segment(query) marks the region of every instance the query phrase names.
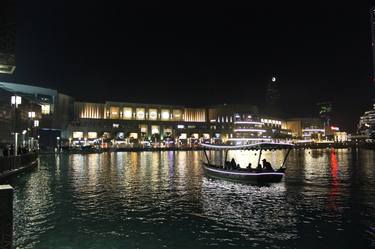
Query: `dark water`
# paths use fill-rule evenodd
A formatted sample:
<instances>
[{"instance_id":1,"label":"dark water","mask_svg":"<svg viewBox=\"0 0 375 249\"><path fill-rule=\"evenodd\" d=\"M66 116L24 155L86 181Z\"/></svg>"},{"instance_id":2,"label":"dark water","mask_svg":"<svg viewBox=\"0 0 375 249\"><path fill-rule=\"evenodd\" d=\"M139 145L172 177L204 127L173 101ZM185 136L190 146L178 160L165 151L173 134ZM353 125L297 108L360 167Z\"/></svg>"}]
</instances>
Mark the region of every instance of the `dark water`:
<instances>
[{"instance_id":1,"label":"dark water","mask_svg":"<svg viewBox=\"0 0 375 249\"><path fill-rule=\"evenodd\" d=\"M200 162L202 156L200 152L154 152L77 155L41 155L39 168L31 173L15 178L11 183L15 188L15 246L21 248L251 248L375 248L375 151L351 151L343 149L333 153L328 150L304 151L292 151L288 160L285 180L281 183L263 187L252 186L205 178L202 174ZM282 160L280 155L270 156L274 164ZM248 156L246 151L239 156L239 161Z\"/></svg>"}]
</instances>

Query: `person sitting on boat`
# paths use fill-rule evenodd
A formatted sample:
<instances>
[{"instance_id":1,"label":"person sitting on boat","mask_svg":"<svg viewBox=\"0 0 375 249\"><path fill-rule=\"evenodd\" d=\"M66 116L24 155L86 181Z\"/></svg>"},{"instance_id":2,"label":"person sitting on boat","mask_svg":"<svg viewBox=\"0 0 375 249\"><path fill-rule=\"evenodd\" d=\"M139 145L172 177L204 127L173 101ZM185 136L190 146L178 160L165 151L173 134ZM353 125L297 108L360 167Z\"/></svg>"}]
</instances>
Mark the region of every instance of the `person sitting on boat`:
<instances>
[{"instance_id":1,"label":"person sitting on boat","mask_svg":"<svg viewBox=\"0 0 375 249\"><path fill-rule=\"evenodd\" d=\"M250 162L246 168L248 171L252 171L252 166L251 168L252 164Z\"/></svg>"},{"instance_id":2,"label":"person sitting on boat","mask_svg":"<svg viewBox=\"0 0 375 249\"><path fill-rule=\"evenodd\" d=\"M224 167L225 170L231 169L230 168L231 163L228 161L226 161Z\"/></svg>"},{"instance_id":3,"label":"person sitting on boat","mask_svg":"<svg viewBox=\"0 0 375 249\"><path fill-rule=\"evenodd\" d=\"M268 172L273 172L274 170L269 162L265 159L262 160L263 164L263 171Z\"/></svg>"}]
</instances>

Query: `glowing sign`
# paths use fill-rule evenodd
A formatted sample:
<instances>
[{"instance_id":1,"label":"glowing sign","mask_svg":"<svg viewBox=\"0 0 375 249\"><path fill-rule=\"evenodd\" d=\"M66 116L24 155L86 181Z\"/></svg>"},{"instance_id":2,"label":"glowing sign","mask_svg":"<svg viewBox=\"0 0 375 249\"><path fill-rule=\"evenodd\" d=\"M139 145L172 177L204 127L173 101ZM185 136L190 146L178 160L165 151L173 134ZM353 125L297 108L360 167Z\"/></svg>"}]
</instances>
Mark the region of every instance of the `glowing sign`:
<instances>
[{"instance_id":1,"label":"glowing sign","mask_svg":"<svg viewBox=\"0 0 375 249\"><path fill-rule=\"evenodd\" d=\"M331 126L331 130L338 131L339 131L339 127Z\"/></svg>"}]
</instances>

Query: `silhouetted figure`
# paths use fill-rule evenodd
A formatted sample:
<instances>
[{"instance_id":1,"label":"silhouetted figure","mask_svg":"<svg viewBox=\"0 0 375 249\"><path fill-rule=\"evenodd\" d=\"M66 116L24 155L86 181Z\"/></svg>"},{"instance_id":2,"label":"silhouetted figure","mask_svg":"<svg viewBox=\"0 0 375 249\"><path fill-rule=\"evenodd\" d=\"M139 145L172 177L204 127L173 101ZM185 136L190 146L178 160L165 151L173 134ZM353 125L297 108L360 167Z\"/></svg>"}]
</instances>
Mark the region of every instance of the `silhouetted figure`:
<instances>
[{"instance_id":1,"label":"silhouetted figure","mask_svg":"<svg viewBox=\"0 0 375 249\"><path fill-rule=\"evenodd\" d=\"M246 168L247 170L251 171L252 167L251 169L252 164L250 162Z\"/></svg>"},{"instance_id":2,"label":"silhouetted figure","mask_svg":"<svg viewBox=\"0 0 375 249\"><path fill-rule=\"evenodd\" d=\"M263 171L268 172L273 172L274 170L269 162L265 159L262 160L263 164Z\"/></svg>"},{"instance_id":3,"label":"silhouetted figure","mask_svg":"<svg viewBox=\"0 0 375 249\"><path fill-rule=\"evenodd\" d=\"M258 164L257 168L256 169L257 174L258 173L262 172L262 168L261 164Z\"/></svg>"},{"instance_id":4,"label":"silhouetted figure","mask_svg":"<svg viewBox=\"0 0 375 249\"><path fill-rule=\"evenodd\" d=\"M234 158L233 157L230 163L230 169L235 169L237 164L236 163Z\"/></svg>"}]
</instances>

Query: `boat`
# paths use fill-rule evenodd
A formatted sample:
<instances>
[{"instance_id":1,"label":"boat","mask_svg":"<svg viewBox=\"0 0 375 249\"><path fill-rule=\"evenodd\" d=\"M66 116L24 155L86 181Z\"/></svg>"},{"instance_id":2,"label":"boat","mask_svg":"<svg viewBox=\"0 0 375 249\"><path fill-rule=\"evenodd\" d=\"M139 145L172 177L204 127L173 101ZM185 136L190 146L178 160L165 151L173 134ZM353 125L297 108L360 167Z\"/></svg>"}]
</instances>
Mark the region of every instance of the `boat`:
<instances>
[{"instance_id":1,"label":"boat","mask_svg":"<svg viewBox=\"0 0 375 249\"><path fill-rule=\"evenodd\" d=\"M263 184L280 182L285 174L285 164L288 156L290 152L294 145L289 143L260 142L260 143L249 144L243 145L218 145L202 143L200 145L203 149L207 162L202 162L205 175L209 177L216 178L245 183L256 184ZM288 150L283 160L282 164L278 169L271 171L266 171L259 169L253 169L255 168L247 169L242 168L232 169L228 169L225 164L228 164L227 157L229 150L259 150L258 164L259 166L262 153L263 151L268 150L274 151L277 150ZM223 150L225 153L225 159L223 165L216 165L212 163L207 153L207 150Z\"/></svg>"}]
</instances>

